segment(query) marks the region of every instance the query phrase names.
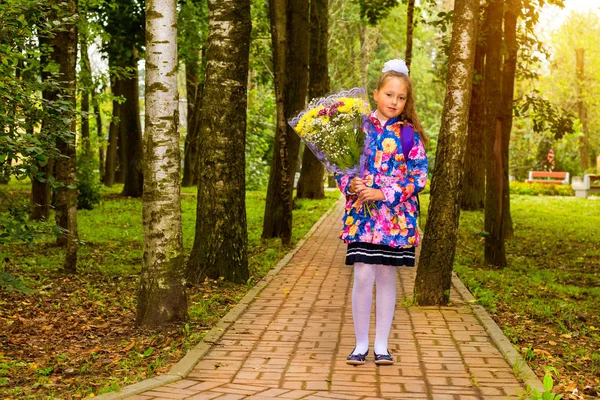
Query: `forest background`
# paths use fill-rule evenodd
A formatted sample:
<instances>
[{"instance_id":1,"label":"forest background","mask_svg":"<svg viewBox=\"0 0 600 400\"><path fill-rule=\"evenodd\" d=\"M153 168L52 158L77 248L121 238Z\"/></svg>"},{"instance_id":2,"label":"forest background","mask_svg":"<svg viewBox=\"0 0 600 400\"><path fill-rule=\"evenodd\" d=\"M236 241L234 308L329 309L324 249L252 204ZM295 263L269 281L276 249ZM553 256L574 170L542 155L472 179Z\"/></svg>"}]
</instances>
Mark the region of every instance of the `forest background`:
<instances>
[{"instance_id":1,"label":"forest background","mask_svg":"<svg viewBox=\"0 0 600 400\"><path fill-rule=\"evenodd\" d=\"M142 198L148 179L143 179L147 92L157 89L146 81L146 37L143 30L148 15L144 2L90 0L54 2L14 0L0 4L2 122L6 130L1 142L2 184L2 318L8 329L1 333L0 387L9 397L82 396L114 389L166 370L230 308L252 284L263 276L337 198L334 191L296 197L293 203L294 226L287 243L280 243L277 234L265 235L270 195L267 190L278 148L276 78L269 1L253 0L248 4L251 29L239 39L248 45L247 61L232 60L230 70L243 66L247 93L242 103L230 104L232 127L246 109L243 130L222 136L229 146L244 143L243 186L247 196L232 209L247 210L239 229L248 241L244 252L246 271L223 267L198 273L188 261L187 321L148 330L135 297L149 240L141 230L153 223L141 217ZM570 187L524 185L528 171L550 169L578 176L597 171L596 157L600 151L600 62L595 40L600 32L598 9L589 3L579 12L562 12L563 23L547 23L558 8L541 1L522 2L516 36L519 50L516 67L509 170L512 194L572 194ZM454 7L453 1L366 1L332 0L327 2L326 68L328 83L320 96L359 85L371 90L385 60L406 57L407 39L412 36L411 71L419 114L431 140L428 153L433 172L443 117ZM505 298L520 297L514 286L503 287L504 293L494 293L488 278L499 279L500 272L472 267L482 262L469 245L485 237L480 204L474 214L464 213L467 237L460 237L455 268L467 281L481 303L493 312L506 311L497 316L540 376L552 371L564 391L598 387L599 361L596 303L586 297L593 293L597 263L588 260L596 253L587 251L595 233L582 228L581 246L563 255L565 260L546 259L559 268L573 258L581 270L564 283L571 292L572 281L580 279L584 288L565 297L555 333L551 327L543 344L563 349L559 360L526 335L531 320L550 325L553 309L547 304L510 309ZM208 169L198 169L198 159L211 160L210 145L197 146L211 108L222 100L205 96L209 34L209 1L183 0L177 3L179 117L178 146L182 167L181 179L183 250L179 251L195 263L207 251L201 251L199 213L215 211L209 207L210 194L193 187ZM563 208L564 203L513 196L516 212ZM535 232L553 230L542 222L532 227L526 243L540 243ZM78 205L79 238L70 224L74 200ZM594 215L593 204L568 203L586 215ZM478 158L470 167L484 171L483 142ZM550 277L544 275L535 290L547 293ZM475 73L472 86L483 85L483 69ZM511 248L509 258L527 252L524 248ZM505 2L481 2L482 18L490 5ZM487 35L480 34L478 45L487 46ZM415 29L407 37L410 14ZM296 173L307 171L299 161ZM301 197L325 197L320 201ZM547 157L553 148L554 162ZM527 315L524 322L514 316Z\"/></svg>"}]
</instances>

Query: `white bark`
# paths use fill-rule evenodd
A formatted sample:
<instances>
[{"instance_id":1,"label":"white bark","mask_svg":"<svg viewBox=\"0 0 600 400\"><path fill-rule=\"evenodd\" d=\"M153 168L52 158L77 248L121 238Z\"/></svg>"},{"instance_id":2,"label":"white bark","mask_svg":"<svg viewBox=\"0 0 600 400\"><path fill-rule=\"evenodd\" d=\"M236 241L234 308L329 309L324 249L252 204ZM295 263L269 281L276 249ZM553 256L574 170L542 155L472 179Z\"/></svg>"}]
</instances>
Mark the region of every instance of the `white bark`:
<instances>
[{"instance_id":1,"label":"white bark","mask_svg":"<svg viewBox=\"0 0 600 400\"><path fill-rule=\"evenodd\" d=\"M138 323L145 325L154 325L174 319L181 319L185 317L184 273L179 179L180 175L180 158L178 125L177 52L177 33L176 0L146 0L146 7L146 101L145 127L143 214L144 234L144 251L138 309Z\"/></svg>"}]
</instances>

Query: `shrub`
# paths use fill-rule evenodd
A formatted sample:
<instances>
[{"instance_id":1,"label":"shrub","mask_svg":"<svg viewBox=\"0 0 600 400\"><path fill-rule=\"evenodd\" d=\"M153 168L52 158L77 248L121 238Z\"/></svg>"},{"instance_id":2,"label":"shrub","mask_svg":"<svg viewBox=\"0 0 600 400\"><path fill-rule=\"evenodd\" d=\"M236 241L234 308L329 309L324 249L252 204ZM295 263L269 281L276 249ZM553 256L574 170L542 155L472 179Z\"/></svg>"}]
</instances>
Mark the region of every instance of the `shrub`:
<instances>
[{"instance_id":1,"label":"shrub","mask_svg":"<svg viewBox=\"0 0 600 400\"><path fill-rule=\"evenodd\" d=\"M574 196L574 191L570 185L560 185L524 182L512 181L510 184L510 194L541 196Z\"/></svg>"}]
</instances>

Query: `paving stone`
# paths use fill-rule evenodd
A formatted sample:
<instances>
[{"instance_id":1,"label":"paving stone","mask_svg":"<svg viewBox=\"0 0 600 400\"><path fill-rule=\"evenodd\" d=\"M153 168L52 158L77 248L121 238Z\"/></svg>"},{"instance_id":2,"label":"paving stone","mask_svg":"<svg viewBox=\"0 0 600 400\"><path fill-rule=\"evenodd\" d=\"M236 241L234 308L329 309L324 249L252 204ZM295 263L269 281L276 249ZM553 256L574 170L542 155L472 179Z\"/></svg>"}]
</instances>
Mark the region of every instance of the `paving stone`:
<instances>
[{"instance_id":1,"label":"paving stone","mask_svg":"<svg viewBox=\"0 0 600 400\"><path fill-rule=\"evenodd\" d=\"M524 388L469 304L462 299L458 286L453 286L450 295L452 304L448 307L401 307L401 299L413 296L416 268L398 268L397 285L398 301L388 345L397 363L391 366L376 366L373 361L372 350L364 366L350 366L344 361L354 347L354 331L351 306L352 282L352 268L344 265L345 246L337 237L342 210L339 204L278 272L268 274L262 290L255 298L242 298L240 312L220 322L219 329L207 335L215 343L185 379L146 391L129 398L138 400L173 399L183 398L197 400L228 399L310 399L371 400L375 399L492 400L516 397ZM375 306L369 331L372 345L375 333Z\"/></svg>"}]
</instances>

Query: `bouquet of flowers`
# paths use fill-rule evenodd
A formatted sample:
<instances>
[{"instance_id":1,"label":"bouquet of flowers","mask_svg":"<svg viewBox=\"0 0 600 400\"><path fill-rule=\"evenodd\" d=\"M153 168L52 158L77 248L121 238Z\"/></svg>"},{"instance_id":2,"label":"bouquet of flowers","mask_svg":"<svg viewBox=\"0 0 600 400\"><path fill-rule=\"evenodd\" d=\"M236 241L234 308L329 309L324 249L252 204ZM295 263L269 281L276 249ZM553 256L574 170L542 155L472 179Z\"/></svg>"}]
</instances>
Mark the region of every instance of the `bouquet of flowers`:
<instances>
[{"instance_id":1,"label":"bouquet of flowers","mask_svg":"<svg viewBox=\"0 0 600 400\"><path fill-rule=\"evenodd\" d=\"M289 121L290 125L309 149L313 152L318 160L322 162L327 169L335 173L340 173L352 176L361 176L365 162L363 153L365 142L365 135L362 126L370 110L365 89L361 88L354 88L323 98L319 98L311 101L307 108ZM371 211L375 206L371 201L364 205L364 212L372 215Z\"/></svg>"},{"instance_id":2,"label":"bouquet of flowers","mask_svg":"<svg viewBox=\"0 0 600 400\"><path fill-rule=\"evenodd\" d=\"M329 171L351 175L358 175L362 164L361 156L363 152L365 136L362 127L365 117L369 111L369 104L367 100L366 91L362 88L355 88L323 98L319 98L311 101L307 108L301 112L294 118L289 121L290 125L305 144L325 166Z\"/></svg>"}]
</instances>

